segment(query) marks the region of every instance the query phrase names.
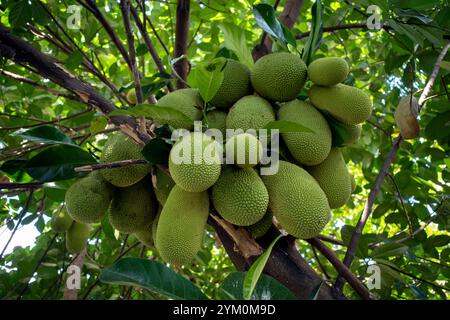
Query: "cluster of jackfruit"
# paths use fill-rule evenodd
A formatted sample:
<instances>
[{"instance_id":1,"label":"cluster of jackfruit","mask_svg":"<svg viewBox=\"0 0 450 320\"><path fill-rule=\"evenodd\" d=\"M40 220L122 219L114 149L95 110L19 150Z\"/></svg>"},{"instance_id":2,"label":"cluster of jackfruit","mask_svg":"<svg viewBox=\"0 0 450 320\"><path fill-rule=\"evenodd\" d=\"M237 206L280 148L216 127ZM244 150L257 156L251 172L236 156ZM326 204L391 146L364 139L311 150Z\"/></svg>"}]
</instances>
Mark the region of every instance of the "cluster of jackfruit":
<instances>
[{"instance_id":1,"label":"cluster of jackfruit","mask_svg":"<svg viewBox=\"0 0 450 320\"><path fill-rule=\"evenodd\" d=\"M67 191L66 204L69 215L78 223L92 223L100 221L105 213L109 210L109 221L114 228L125 233L132 233L144 244L155 248L164 261L177 265L191 263L201 248L209 214L213 212L235 226L246 228L255 239L264 236L273 225L298 238L305 239L317 236L330 220L331 210L347 203L354 189L354 179L348 170L340 149L335 143L335 131L331 127L337 123L346 131L345 141L340 141L339 147L356 143L361 133L361 125L371 114L371 100L363 91L341 83L348 77L349 67L346 61L340 58L319 58L308 66L295 54L280 52L264 56L254 64L252 70L235 60L228 60L223 70L223 82L206 109L198 90L194 88L181 89L167 94L155 104L162 108L176 108L193 122L189 125L176 119L152 119L155 124L192 130L194 121L202 120L205 128L214 128L223 133L228 129L241 129L245 132L237 133L226 140L219 141L203 132L189 132L178 139L171 147L167 170L144 164L101 170L79 180ZM281 148L285 149L277 172L271 175L261 175L259 168L266 165L261 163L265 144L260 136L246 131L263 129L274 120L283 120L299 124L311 130L299 132L283 132ZM111 136L104 147L100 162L109 162L131 159L142 159L141 148L125 135L117 133ZM309 91L309 100L297 99L309 78L314 83Z\"/></svg>"}]
</instances>

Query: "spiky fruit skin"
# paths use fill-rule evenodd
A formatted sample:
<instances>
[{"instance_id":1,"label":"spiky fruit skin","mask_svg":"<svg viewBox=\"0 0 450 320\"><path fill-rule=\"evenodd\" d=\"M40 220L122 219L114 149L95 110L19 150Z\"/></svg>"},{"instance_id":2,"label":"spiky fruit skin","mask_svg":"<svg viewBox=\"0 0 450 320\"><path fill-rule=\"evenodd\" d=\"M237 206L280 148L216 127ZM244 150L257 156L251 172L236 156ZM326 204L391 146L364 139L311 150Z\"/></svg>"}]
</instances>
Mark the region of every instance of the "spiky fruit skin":
<instances>
[{"instance_id":1,"label":"spiky fruit skin","mask_svg":"<svg viewBox=\"0 0 450 320\"><path fill-rule=\"evenodd\" d=\"M57 233L65 232L69 229L73 222L73 220L68 213L66 208L65 207L60 210L55 211L52 217L51 224L52 230Z\"/></svg>"},{"instance_id":2,"label":"spiky fruit skin","mask_svg":"<svg viewBox=\"0 0 450 320\"><path fill-rule=\"evenodd\" d=\"M216 129L220 130L221 133L224 134L226 133L226 123L227 113L218 110L214 110L206 114L206 116L208 121L208 128L211 129Z\"/></svg>"},{"instance_id":3,"label":"spiky fruit skin","mask_svg":"<svg viewBox=\"0 0 450 320\"><path fill-rule=\"evenodd\" d=\"M293 100L301 91L307 79L307 68L304 62L296 55L284 52L279 52L266 55L256 61L251 76L251 82L256 92L263 97L270 100L283 102Z\"/></svg>"},{"instance_id":4,"label":"spiky fruit skin","mask_svg":"<svg viewBox=\"0 0 450 320\"><path fill-rule=\"evenodd\" d=\"M325 57L313 61L308 67L308 76L312 82L318 85L323 86L328 86L335 85L342 82L347 78L349 71L349 67L347 63L343 58L337 57Z\"/></svg>"},{"instance_id":5,"label":"spiky fruit skin","mask_svg":"<svg viewBox=\"0 0 450 320\"><path fill-rule=\"evenodd\" d=\"M214 184L220 176L221 168L221 155L219 151L221 147L215 140L200 132L194 132L183 137L173 146L169 156L169 168L172 178L179 187L189 192L201 192L206 190Z\"/></svg>"},{"instance_id":6,"label":"spiky fruit skin","mask_svg":"<svg viewBox=\"0 0 450 320\"><path fill-rule=\"evenodd\" d=\"M104 181L90 175L81 179L80 179L70 186L65 195L65 200L67 211L72 219L80 223L92 223L99 222L106 213L111 202L113 190L111 186Z\"/></svg>"},{"instance_id":7,"label":"spiky fruit skin","mask_svg":"<svg viewBox=\"0 0 450 320\"><path fill-rule=\"evenodd\" d=\"M365 121L370 117L372 106L370 98L367 94L360 89L342 84L336 84L338 85L327 87L318 86L316 85L312 86L309 92L309 97L312 104L319 109L327 112L336 119L346 124L356 125Z\"/></svg>"},{"instance_id":8,"label":"spiky fruit skin","mask_svg":"<svg viewBox=\"0 0 450 320\"><path fill-rule=\"evenodd\" d=\"M100 163L107 163L125 160L132 160L145 159L141 153L141 147L134 142L131 138L121 133L115 133L107 140L103 148L102 154L100 158ZM102 169L101 173L104 179L116 187L127 187L135 184L145 177L150 172L151 168L151 164L138 164L140 165L135 165L118 168L109 169Z\"/></svg>"},{"instance_id":9,"label":"spiky fruit skin","mask_svg":"<svg viewBox=\"0 0 450 320\"><path fill-rule=\"evenodd\" d=\"M135 233L134 234L139 241L143 244L148 247L153 247L154 245L153 237L152 232L152 225L149 225L144 229Z\"/></svg>"},{"instance_id":10,"label":"spiky fruit skin","mask_svg":"<svg viewBox=\"0 0 450 320\"><path fill-rule=\"evenodd\" d=\"M164 261L176 265L184 265L190 263L196 256L202 245L204 232L209 211L209 201L207 192L191 193L185 191L176 185L172 190L162 211L158 222L156 234L156 247Z\"/></svg>"},{"instance_id":11,"label":"spiky fruit skin","mask_svg":"<svg viewBox=\"0 0 450 320\"><path fill-rule=\"evenodd\" d=\"M236 225L243 226L249 226L261 220L267 210L269 199L268 191L258 174L252 168L242 169L238 169L230 168L223 171L218 181L212 188L212 200L215 208L225 220Z\"/></svg>"},{"instance_id":12,"label":"spiky fruit skin","mask_svg":"<svg viewBox=\"0 0 450 320\"><path fill-rule=\"evenodd\" d=\"M171 190L175 184L175 183L171 177L163 171L159 169L157 169L155 175L156 182L154 186L154 191L156 198L161 205L164 205Z\"/></svg>"},{"instance_id":13,"label":"spiky fruit skin","mask_svg":"<svg viewBox=\"0 0 450 320\"><path fill-rule=\"evenodd\" d=\"M135 105L137 102L137 98L135 89L133 88L134 89L130 89L127 94L127 99L130 104Z\"/></svg>"},{"instance_id":14,"label":"spiky fruit skin","mask_svg":"<svg viewBox=\"0 0 450 320\"><path fill-rule=\"evenodd\" d=\"M317 166L309 167L306 170L313 176L327 196L330 208L337 208L347 203L352 191L351 188L351 182L348 170L341 152L338 148L332 148L329 155L326 160Z\"/></svg>"},{"instance_id":15,"label":"spiky fruit skin","mask_svg":"<svg viewBox=\"0 0 450 320\"><path fill-rule=\"evenodd\" d=\"M271 212L269 211L268 211L261 220L247 227L247 229L255 240L256 239L263 237L268 231L272 225L272 220L273 216Z\"/></svg>"},{"instance_id":16,"label":"spiky fruit skin","mask_svg":"<svg viewBox=\"0 0 450 320\"><path fill-rule=\"evenodd\" d=\"M236 60L228 59L225 67L223 71L223 81L216 94L210 102L214 106L218 108L227 109L231 107L237 100L251 93L250 72L248 67Z\"/></svg>"},{"instance_id":17,"label":"spiky fruit skin","mask_svg":"<svg viewBox=\"0 0 450 320\"><path fill-rule=\"evenodd\" d=\"M351 145L357 142L359 139L361 135L362 130L362 126L360 124L358 125L348 125L344 124L345 129L346 127L347 135L347 139L343 142L343 146L346 146Z\"/></svg>"},{"instance_id":18,"label":"spiky fruit skin","mask_svg":"<svg viewBox=\"0 0 450 320\"><path fill-rule=\"evenodd\" d=\"M281 227L288 233L298 238L305 239L311 238L317 236L323 229L330 219L330 210L326 196L314 178L303 169L294 164L284 161L279 161L279 169L277 173L273 175L266 175L261 177L268 190L269 196L269 207Z\"/></svg>"},{"instance_id":19,"label":"spiky fruit skin","mask_svg":"<svg viewBox=\"0 0 450 320\"><path fill-rule=\"evenodd\" d=\"M86 224L79 223L75 221L67 231L66 234L66 248L69 253L79 253L86 247L87 241L89 237L91 229L90 225Z\"/></svg>"},{"instance_id":20,"label":"spiky fruit skin","mask_svg":"<svg viewBox=\"0 0 450 320\"><path fill-rule=\"evenodd\" d=\"M246 96L237 101L230 110L226 119L226 129L241 129L246 132L249 129L253 129L257 130L265 127L269 123L275 120L275 114L270 103L261 97L250 95L251 96Z\"/></svg>"},{"instance_id":21,"label":"spiky fruit skin","mask_svg":"<svg viewBox=\"0 0 450 320\"><path fill-rule=\"evenodd\" d=\"M117 188L114 194L109 211L109 220L113 228L121 232L126 234L138 232L145 229L151 225L157 209L156 203L150 183L144 181L130 187L122 188Z\"/></svg>"},{"instance_id":22,"label":"spiky fruit skin","mask_svg":"<svg viewBox=\"0 0 450 320\"><path fill-rule=\"evenodd\" d=\"M155 243L157 227L161 213L163 207L160 206L158 209L158 212L154 219L154 221L152 223L152 238Z\"/></svg>"},{"instance_id":23,"label":"spiky fruit skin","mask_svg":"<svg viewBox=\"0 0 450 320\"><path fill-rule=\"evenodd\" d=\"M242 168L249 168L253 167L259 163L262 157L263 151L263 146L261 142L254 135L247 133L243 133L231 137L226 143L225 147L227 159L227 163L232 163Z\"/></svg>"},{"instance_id":24,"label":"spiky fruit skin","mask_svg":"<svg viewBox=\"0 0 450 320\"><path fill-rule=\"evenodd\" d=\"M158 119L154 119L155 122L159 124L167 124L175 128L179 128L192 129L194 125L194 121L202 119L202 114L201 109L203 106L203 102L198 90L190 88L185 88L187 89L182 89L171 92L159 99L156 105L160 107L166 107L173 108L179 111L188 117L193 123L187 124L178 120L174 119L168 120Z\"/></svg>"},{"instance_id":25,"label":"spiky fruit skin","mask_svg":"<svg viewBox=\"0 0 450 320\"><path fill-rule=\"evenodd\" d=\"M326 120L321 113L308 103L296 99L285 104L278 110L278 119L294 122L303 125L314 132L296 132L282 133L282 137L292 155L299 163L307 165L315 165L320 163L327 157L332 145L332 137L331 130Z\"/></svg>"}]
</instances>

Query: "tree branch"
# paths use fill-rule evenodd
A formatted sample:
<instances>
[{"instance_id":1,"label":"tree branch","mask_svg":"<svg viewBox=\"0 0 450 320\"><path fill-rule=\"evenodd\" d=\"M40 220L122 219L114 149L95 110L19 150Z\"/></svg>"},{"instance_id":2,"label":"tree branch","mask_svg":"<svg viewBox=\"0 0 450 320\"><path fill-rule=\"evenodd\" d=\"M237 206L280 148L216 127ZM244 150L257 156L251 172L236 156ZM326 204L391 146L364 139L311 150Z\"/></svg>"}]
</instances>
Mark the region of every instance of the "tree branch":
<instances>
[{"instance_id":1,"label":"tree branch","mask_svg":"<svg viewBox=\"0 0 450 320\"><path fill-rule=\"evenodd\" d=\"M177 0L176 25L176 31L175 42L174 59L180 58L181 56L186 55L187 51L189 32L190 0ZM177 79L177 83L176 85L178 89L186 87L185 82L187 78L189 66L187 58L182 58L175 63L174 67L176 74L178 74L181 79Z\"/></svg>"},{"instance_id":2,"label":"tree branch","mask_svg":"<svg viewBox=\"0 0 450 320\"><path fill-rule=\"evenodd\" d=\"M126 167L126 166L142 164L148 164L148 161L141 159L138 159L134 160L125 160L107 163L101 163L97 164L78 167L75 168L74 171L79 172L88 172L103 169L110 168L108 169L115 168Z\"/></svg>"}]
</instances>

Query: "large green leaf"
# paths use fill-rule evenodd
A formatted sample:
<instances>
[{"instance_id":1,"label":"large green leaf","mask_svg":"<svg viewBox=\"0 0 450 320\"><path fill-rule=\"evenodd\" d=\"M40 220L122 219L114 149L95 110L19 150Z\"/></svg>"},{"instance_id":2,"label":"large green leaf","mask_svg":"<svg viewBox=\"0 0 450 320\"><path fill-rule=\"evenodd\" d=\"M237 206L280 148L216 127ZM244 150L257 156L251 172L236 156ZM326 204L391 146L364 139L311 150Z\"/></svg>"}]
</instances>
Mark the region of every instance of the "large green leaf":
<instances>
[{"instance_id":1,"label":"large green leaf","mask_svg":"<svg viewBox=\"0 0 450 320\"><path fill-rule=\"evenodd\" d=\"M295 39L292 34L277 18L275 14L275 10L272 5L264 4L260 4L254 5L253 10L256 22L262 29L274 38L282 43L286 46L289 44L296 46Z\"/></svg>"},{"instance_id":2,"label":"large green leaf","mask_svg":"<svg viewBox=\"0 0 450 320\"><path fill-rule=\"evenodd\" d=\"M295 300L296 298L294 294L282 284L272 277L264 274L262 274L252 294L251 299L254 300ZM246 273L242 272L233 272L225 279L221 287L221 292L225 300L240 300L244 299L243 294L243 286Z\"/></svg>"},{"instance_id":3,"label":"large green leaf","mask_svg":"<svg viewBox=\"0 0 450 320\"><path fill-rule=\"evenodd\" d=\"M90 153L76 146L62 144L60 145L54 145L47 148L32 157L24 167L24 170L33 178L41 182L46 182L70 179L78 176L78 173L74 171L74 168L81 166L97 163Z\"/></svg>"},{"instance_id":4,"label":"large green leaf","mask_svg":"<svg viewBox=\"0 0 450 320\"><path fill-rule=\"evenodd\" d=\"M27 130L20 130L14 133L14 135L30 141L48 144L65 144L76 145L73 141L62 132L56 128L48 125L43 125L45 126L41 126Z\"/></svg>"},{"instance_id":5,"label":"large green leaf","mask_svg":"<svg viewBox=\"0 0 450 320\"><path fill-rule=\"evenodd\" d=\"M172 146L165 142L165 140L157 137L153 139L148 143L144 147L141 152L146 160L151 164L158 165L168 164L169 154Z\"/></svg>"},{"instance_id":6,"label":"large green leaf","mask_svg":"<svg viewBox=\"0 0 450 320\"><path fill-rule=\"evenodd\" d=\"M32 17L33 8L32 7L27 0L19 0L14 3L11 7L9 13L8 19L10 24L15 27L25 27L26 23L30 21Z\"/></svg>"},{"instance_id":7,"label":"large green leaf","mask_svg":"<svg viewBox=\"0 0 450 320\"><path fill-rule=\"evenodd\" d=\"M252 58L250 46L248 45L244 30L233 24L229 23L223 23L220 27L224 34L224 43L226 47L234 52L239 59L240 62L246 65L250 68L254 67L253 66L253 58Z\"/></svg>"},{"instance_id":8,"label":"large green leaf","mask_svg":"<svg viewBox=\"0 0 450 320\"><path fill-rule=\"evenodd\" d=\"M185 278L179 275L160 262L136 258L125 258L118 261L111 266L103 269L99 277L100 281L105 283L130 286L129 285L141 287L171 299L190 300L205 300L207 298L198 287Z\"/></svg>"},{"instance_id":9,"label":"large green leaf","mask_svg":"<svg viewBox=\"0 0 450 320\"><path fill-rule=\"evenodd\" d=\"M213 99L220 87L223 81L224 75L223 70L226 65L226 58L220 57L212 60L211 62L201 63L195 66L191 71L188 78L188 82L190 86L198 89L205 103L209 102Z\"/></svg>"},{"instance_id":10,"label":"large green leaf","mask_svg":"<svg viewBox=\"0 0 450 320\"><path fill-rule=\"evenodd\" d=\"M320 44L322 38L323 24L323 8L321 0L316 0L311 9L312 21L310 34L308 38L305 46L303 50L302 58L308 66L311 61L314 53L318 48Z\"/></svg>"}]
</instances>

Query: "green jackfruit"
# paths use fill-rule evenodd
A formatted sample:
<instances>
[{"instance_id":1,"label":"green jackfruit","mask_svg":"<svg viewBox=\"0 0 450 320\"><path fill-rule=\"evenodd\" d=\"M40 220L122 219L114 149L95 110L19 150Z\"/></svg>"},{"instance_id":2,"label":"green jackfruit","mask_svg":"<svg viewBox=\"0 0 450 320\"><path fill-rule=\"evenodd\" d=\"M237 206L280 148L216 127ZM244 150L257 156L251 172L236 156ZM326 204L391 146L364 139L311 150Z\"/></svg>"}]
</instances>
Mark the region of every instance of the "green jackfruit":
<instances>
[{"instance_id":1,"label":"green jackfruit","mask_svg":"<svg viewBox=\"0 0 450 320\"><path fill-rule=\"evenodd\" d=\"M59 209L55 211L52 217L51 224L52 230L57 233L65 232L69 229L73 222L73 220L67 212L67 210L64 206L62 209Z\"/></svg>"},{"instance_id":2,"label":"green jackfruit","mask_svg":"<svg viewBox=\"0 0 450 320\"><path fill-rule=\"evenodd\" d=\"M227 164L234 164L242 168L249 168L254 166L258 164L262 158L263 152L263 146L259 140L253 135L248 133L243 133L231 137L226 143L225 148L227 159Z\"/></svg>"},{"instance_id":3,"label":"green jackfruit","mask_svg":"<svg viewBox=\"0 0 450 320\"><path fill-rule=\"evenodd\" d=\"M313 85L309 92L309 97L312 104L319 109L325 111L338 120L346 124L356 125L365 121L370 117L372 105L370 98L367 94L360 89L342 84L337 84L336 86L324 87Z\"/></svg>"},{"instance_id":4,"label":"green jackfruit","mask_svg":"<svg viewBox=\"0 0 450 320\"><path fill-rule=\"evenodd\" d=\"M135 89L133 88L134 89L130 89L127 94L127 98L128 102L132 105L135 105L137 102L137 98Z\"/></svg>"},{"instance_id":5,"label":"green jackfruit","mask_svg":"<svg viewBox=\"0 0 450 320\"><path fill-rule=\"evenodd\" d=\"M134 233L134 234L139 241L144 245L147 247L152 247L154 246L154 242L152 232L152 225L149 225L144 229L140 231Z\"/></svg>"},{"instance_id":6,"label":"green jackfruit","mask_svg":"<svg viewBox=\"0 0 450 320\"><path fill-rule=\"evenodd\" d=\"M248 226L247 229L255 240L256 239L263 237L269 230L272 225L272 221L273 217L272 212L268 211L261 220L252 225Z\"/></svg>"},{"instance_id":7,"label":"green jackfruit","mask_svg":"<svg viewBox=\"0 0 450 320\"><path fill-rule=\"evenodd\" d=\"M113 190L111 186L104 181L90 175L81 179L80 179L70 186L65 195L65 201L67 210L72 219L80 223L92 223L99 222L106 213L111 202Z\"/></svg>"},{"instance_id":8,"label":"green jackfruit","mask_svg":"<svg viewBox=\"0 0 450 320\"><path fill-rule=\"evenodd\" d=\"M215 208L225 220L236 225L243 226L248 226L253 224L262 219L267 210L269 199L268 191L258 174L252 168L242 169L229 168L223 171L218 181L212 188L212 200Z\"/></svg>"},{"instance_id":9,"label":"green jackfruit","mask_svg":"<svg viewBox=\"0 0 450 320\"><path fill-rule=\"evenodd\" d=\"M79 253L86 247L89 237L91 229L90 225L86 224L79 223L75 221L67 231L66 234L66 248L69 253Z\"/></svg>"},{"instance_id":10,"label":"green jackfruit","mask_svg":"<svg viewBox=\"0 0 450 320\"><path fill-rule=\"evenodd\" d=\"M218 108L224 108L228 109L238 100L243 97L251 93L250 72L247 66L235 60L228 59L225 67L223 71L223 81L215 96L214 96L210 102L212 105Z\"/></svg>"},{"instance_id":11,"label":"green jackfruit","mask_svg":"<svg viewBox=\"0 0 450 320\"><path fill-rule=\"evenodd\" d=\"M176 184L186 191L191 192L201 192L206 190L214 184L220 176L221 166L221 146L215 140L200 132L194 132L183 137L173 146L169 156L169 169L172 177Z\"/></svg>"},{"instance_id":12,"label":"green jackfruit","mask_svg":"<svg viewBox=\"0 0 450 320\"><path fill-rule=\"evenodd\" d=\"M156 234L156 247L164 261L176 265L182 265L190 263L196 256L202 245L207 219L209 212L209 201L207 192L193 193L187 192L176 185L172 190L162 211L158 222Z\"/></svg>"},{"instance_id":13,"label":"green jackfruit","mask_svg":"<svg viewBox=\"0 0 450 320\"><path fill-rule=\"evenodd\" d=\"M302 89L307 79L307 68L304 62L296 55L285 52L279 52L266 55L256 61L251 76L251 82L256 92L263 97L270 100L283 102L295 99Z\"/></svg>"},{"instance_id":14,"label":"green jackfruit","mask_svg":"<svg viewBox=\"0 0 450 320\"><path fill-rule=\"evenodd\" d=\"M325 161L316 166L308 167L307 170L316 180L327 196L330 208L338 208L345 204L348 200L351 194L351 182L348 170L341 152L338 148L332 148L329 155Z\"/></svg>"},{"instance_id":15,"label":"green jackfruit","mask_svg":"<svg viewBox=\"0 0 450 320\"><path fill-rule=\"evenodd\" d=\"M348 125L344 124L344 126L346 130L346 138L344 142L343 141L343 146L346 146L351 145L357 142L359 139L361 135L362 130L362 126L360 124L358 125Z\"/></svg>"},{"instance_id":16,"label":"green jackfruit","mask_svg":"<svg viewBox=\"0 0 450 320\"><path fill-rule=\"evenodd\" d=\"M313 61L308 67L308 76L312 82L318 85L323 86L328 86L335 85L342 82L347 78L349 71L349 67L347 63L343 58L335 57L325 57Z\"/></svg>"},{"instance_id":17,"label":"green jackfruit","mask_svg":"<svg viewBox=\"0 0 450 320\"><path fill-rule=\"evenodd\" d=\"M161 212L163 207L160 206L158 209L158 212L154 219L154 220L152 224L152 238L154 242L156 238L156 236L157 227L159 220L159 216L160 218Z\"/></svg>"},{"instance_id":18,"label":"green jackfruit","mask_svg":"<svg viewBox=\"0 0 450 320\"><path fill-rule=\"evenodd\" d=\"M325 194L316 181L308 172L292 163L283 161L279 161L279 169L277 173L273 175L265 175L261 177L268 190L269 196L269 207L275 217L282 228L288 233L303 240L317 236L323 229L330 219L330 210L327 199Z\"/></svg>"},{"instance_id":19,"label":"green jackfruit","mask_svg":"<svg viewBox=\"0 0 450 320\"><path fill-rule=\"evenodd\" d=\"M208 128L211 129L216 129L220 130L222 134L226 134L226 121L227 113L218 110L214 110L206 114L206 116L208 121Z\"/></svg>"},{"instance_id":20,"label":"green jackfruit","mask_svg":"<svg viewBox=\"0 0 450 320\"><path fill-rule=\"evenodd\" d=\"M155 122L159 124L167 124L175 128L179 128L192 129L194 125L193 121L202 119L202 114L201 109L203 106L203 102L198 90L197 89L185 88L187 89L182 89L171 92L163 97L157 101L156 105L160 107L167 107L175 109L179 111L188 117L191 121L191 123L187 124L183 121L175 119L154 119Z\"/></svg>"},{"instance_id":21,"label":"green jackfruit","mask_svg":"<svg viewBox=\"0 0 450 320\"><path fill-rule=\"evenodd\" d=\"M175 184L173 180L168 174L163 171L159 169L157 169L155 175L156 183L154 186L154 192L156 197L158 201L161 205L164 205L171 190Z\"/></svg>"},{"instance_id":22,"label":"green jackfruit","mask_svg":"<svg viewBox=\"0 0 450 320\"><path fill-rule=\"evenodd\" d=\"M291 121L303 125L314 132L298 132L282 133L282 137L293 157L302 164L309 165L315 165L321 163L328 155L330 151L332 142L332 137L330 128L326 120L319 111L318 111L311 105L303 101L294 100L285 104L279 109L278 116L279 120Z\"/></svg>"},{"instance_id":23,"label":"green jackfruit","mask_svg":"<svg viewBox=\"0 0 450 320\"><path fill-rule=\"evenodd\" d=\"M249 129L253 129L257 130L265 127L269 123L275 120L275 114L271 105L271 104L261 97L250 95L242 98L235 103L231 109L226 119L226 125L227 129L241 129L246 132Z\"/></svg>"},{"instance_id":24,"label":"green jackfruit","mask_svg":"<svg viewBox=\"0 0 450 320\"><path fill-rule=\"evenodd\" d=\"M124 233L134 233L143 230L151 225L157 209L156 203L150 183L144 181L130 187L116 189L110 208L109 215L109 220L112 226L117 230Z\"/></svg>"},{"instance_id":25,"label":"green jackfruit","mask_svg":"<svg viewBox=\"0 0 450 320\"><path fill-rule=\"evenodd\" d=\"M134 142L131 138L121 133L118 132L110 136L110 137L104 145L102 154L100 158L100 163L106 163L127 160L134 160L145 159L141 153L141 147ZM128 187L138 182L150 172L151 168L151 164L139 164L117 168L100 170L104 179L115 186L120 187Z\"/></svg>"}]
</instances>

